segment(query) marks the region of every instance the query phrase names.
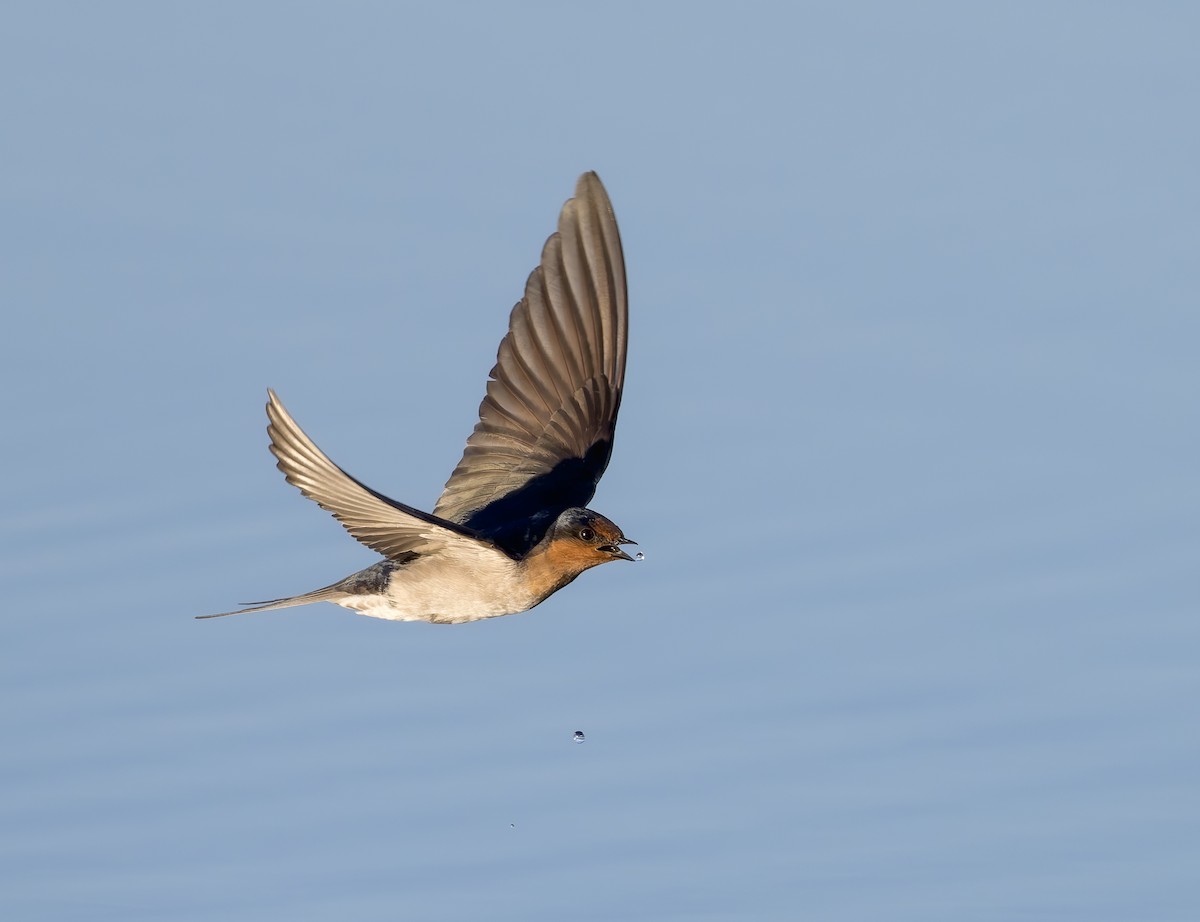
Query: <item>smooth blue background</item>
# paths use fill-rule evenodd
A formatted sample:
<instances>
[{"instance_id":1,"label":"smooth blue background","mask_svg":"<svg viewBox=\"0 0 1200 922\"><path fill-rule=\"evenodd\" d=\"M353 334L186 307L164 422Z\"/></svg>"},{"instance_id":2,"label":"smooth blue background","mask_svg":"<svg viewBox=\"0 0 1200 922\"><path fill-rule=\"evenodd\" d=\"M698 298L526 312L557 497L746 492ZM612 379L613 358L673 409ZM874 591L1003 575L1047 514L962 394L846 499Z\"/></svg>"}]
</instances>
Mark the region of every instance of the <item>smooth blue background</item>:
<instances>
[{"instance_id":1,"label":"smooth blue background","mask_svg":"<svg viewBox=\"0 0 1200 922\"><path fill-rule=\"evenodd\" d=\"M695 920L1179 920L1200 919L1200 718L1198 320L1200 19L1191 4L613 4L13 4L0 31L0 285L5 494L0 529L6 602L0 622L0 915L13 920ZM459 456L508 314L580 171L606 180L624 233L632 300L630 368L614 460L594 504L640 541L648 561L593 571L532 613L454 628L376 622L325 606L205 623L190 616L329 583L374 559L281 479L266 451L262 402L271 385L333 459L379 490L428 509Z\"/></svg>"}]
</instances>

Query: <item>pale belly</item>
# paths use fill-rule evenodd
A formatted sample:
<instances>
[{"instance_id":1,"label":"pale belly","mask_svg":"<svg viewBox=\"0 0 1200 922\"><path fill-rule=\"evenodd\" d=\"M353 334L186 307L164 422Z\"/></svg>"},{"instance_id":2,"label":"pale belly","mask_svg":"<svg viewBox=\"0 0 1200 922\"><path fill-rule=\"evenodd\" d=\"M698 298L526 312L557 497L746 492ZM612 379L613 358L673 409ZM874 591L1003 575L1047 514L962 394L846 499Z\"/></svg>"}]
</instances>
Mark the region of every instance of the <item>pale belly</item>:
<instances>
[{"instance_id":1,"label":"pale belly","mask_svg":"<svg viewBox=\"0 0 1200 922\"><path fill-rule=\"evenodd\" d=\"M541 601L523 586L517 563L490 552L486 557L449 558L440 555L420 558L397 568L392 574L383 593L349 595L335 603L366 616L389 620L440 623L460 623L516 613L529 609Z\"/></svg>"}]
</instances>

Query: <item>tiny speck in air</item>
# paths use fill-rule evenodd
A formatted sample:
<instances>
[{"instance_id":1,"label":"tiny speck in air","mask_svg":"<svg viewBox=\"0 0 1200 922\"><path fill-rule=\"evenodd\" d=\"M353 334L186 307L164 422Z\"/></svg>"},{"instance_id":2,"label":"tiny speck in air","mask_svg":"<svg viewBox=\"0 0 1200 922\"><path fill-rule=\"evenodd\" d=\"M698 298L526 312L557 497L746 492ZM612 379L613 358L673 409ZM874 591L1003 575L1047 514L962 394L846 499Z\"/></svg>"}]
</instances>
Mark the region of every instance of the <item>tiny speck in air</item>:
<instances>
[{"instance_id":1,"label":"tiny speck in air","mask_svg":"<svg viewBox=\"0 0 1200 922\"><path fill-rule=\"evenodd\" d=\"M573 735L573 739L575 743L580 744L585 742L585 734L581 731L575 731Z\"/></svg>"},{"instance_id":2,"label":"tiny speck in air","mask_svg":"<svg viewBox=\"0 0 1200 922\"><path fill-rule=\"evenodd\" d=\"M644 553L639 551L635 554L634 561L641 561L645 559Z\"/></svg>"}]
</instances>

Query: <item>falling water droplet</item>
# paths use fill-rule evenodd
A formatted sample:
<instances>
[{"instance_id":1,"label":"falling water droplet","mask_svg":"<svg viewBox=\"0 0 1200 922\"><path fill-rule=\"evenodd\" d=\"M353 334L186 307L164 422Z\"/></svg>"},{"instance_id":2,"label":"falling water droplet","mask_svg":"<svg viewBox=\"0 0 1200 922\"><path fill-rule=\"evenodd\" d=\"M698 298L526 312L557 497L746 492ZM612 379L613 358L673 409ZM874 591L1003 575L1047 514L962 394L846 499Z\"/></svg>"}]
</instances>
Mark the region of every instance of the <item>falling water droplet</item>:
<instances>
[{"instance_id":1,"label":"falling water droplet","mask_svg":"<svg viewBox=\"0 0 1200 922\"><path fill-rule=\"evenodd\" d=\"M634 561L641 561L645 559L644 553L639 551L635 554Z\"/></svg>"},{"instance_id":2,"label":"falling water droplet","mask_svg":"<svg viewBox=\"0 0 1200 922\"><path fill-rule=\"evenodd\" d=\"M574 742L578 744L585 742L585 734L581 731L578 730L574 732L573 737Z\"/></svg>"}]
</instances>

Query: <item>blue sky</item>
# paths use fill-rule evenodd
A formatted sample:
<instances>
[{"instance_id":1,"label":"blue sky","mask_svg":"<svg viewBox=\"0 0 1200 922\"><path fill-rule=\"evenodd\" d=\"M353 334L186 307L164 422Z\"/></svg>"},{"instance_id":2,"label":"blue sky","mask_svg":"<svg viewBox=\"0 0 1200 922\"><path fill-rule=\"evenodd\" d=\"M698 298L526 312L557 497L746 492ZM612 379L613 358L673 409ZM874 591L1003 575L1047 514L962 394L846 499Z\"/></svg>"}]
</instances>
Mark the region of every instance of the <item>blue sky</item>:
<instances>
[{"instance_id":1,"label":"blue sky","mask_svg":"<svg viewBox=\"0 0 1200 922\"><path fill-rule=\"evenodd\" d=\"M1197 364L1200 228L1197 15L1188 5L761 4L738 9L699 5L116 4L27 4L10 10L0 42L2 385L9 490L0 524L0 565L12 594L0 626L0 914L25 920L477 919L1194 920L1200 912L1200 807ZM337 463L385 494L429 509L461 452L510 310L578 174L589 168L607 183L623 233L631 290L630 370L613 461L593 504L641 542L645 563L594 570L531 613L459 627L380 623L327 605L206 623L190 616L325 585L374 559L281 479L267 451L262 405L269 385Z\"/></svg>"}]
</instances>

